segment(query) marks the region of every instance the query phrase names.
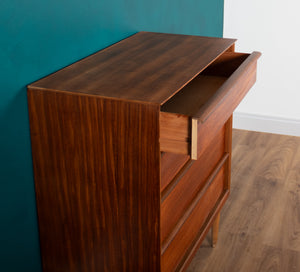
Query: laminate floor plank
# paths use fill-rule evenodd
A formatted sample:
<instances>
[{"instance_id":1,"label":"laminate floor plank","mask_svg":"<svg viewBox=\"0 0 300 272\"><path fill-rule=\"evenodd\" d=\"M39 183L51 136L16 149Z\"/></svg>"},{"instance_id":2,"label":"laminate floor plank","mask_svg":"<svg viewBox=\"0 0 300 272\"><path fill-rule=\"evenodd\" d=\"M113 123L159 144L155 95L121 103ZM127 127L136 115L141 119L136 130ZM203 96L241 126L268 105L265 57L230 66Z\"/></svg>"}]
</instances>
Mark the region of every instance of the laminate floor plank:
<instances>
[{"instance_id":1,"label":"laminate floor plank","mask_svg":"<svg viewBox=\"0 0 300 272\"><path fill-rule=\"evenodd\" d=\"M289 182L295 182L299 184L300 178L300 145L298 144L297 152L296 152L294 157L293 160L292 165L291 165L289 173L287 178Z\"/></svg>"},{"instance_id":2,"label":"laminate floor plank","mask_svg":"<svg viewBox=\"0 0 300 272\"><path fill-rule=\"evenodd\" d=\"M205 239L187 270L189 272L256 272L260 271L281 272L300 272L300 137L287 136L239 130L233 130L232 167L232 181L230 197L221 212L219 239L215 249L210 247L210 233Z\"/></svg>"},{"instance_id":3,"label":"laminate floor plank","mask_svg":"<svg viewBox=\"0 0 300 272\"><path fill-rule=\"evenodd\" d=\"M265 151L264 155L258 158L261 162L260 166L256 170L256 175L260 175L268 179L280 180L284 181L286 179L287 175L291 168L291 165L296 154L298 150L297 145L297 140L293 137L289 137L280 135L276 135L276 141L271 145L267 145L270 147ZM299 140L298 143L299 146Z\"/></svg>"},{"instance_id":4,"label":"laminate floor plank","mask_svg":"<svg viewBox=\"0 0 300 272\"><path fill-rule=\"evenodd\" d=\"M300 183L288 182L288 180L282 192L282 197L278 198L277 205L276 213L274 213L270 221L270 224L264 229L264 233L262 238L262 242L267 245L274 246L284 249L295 250L300 252Z\"/></svg>"}]
</instances>

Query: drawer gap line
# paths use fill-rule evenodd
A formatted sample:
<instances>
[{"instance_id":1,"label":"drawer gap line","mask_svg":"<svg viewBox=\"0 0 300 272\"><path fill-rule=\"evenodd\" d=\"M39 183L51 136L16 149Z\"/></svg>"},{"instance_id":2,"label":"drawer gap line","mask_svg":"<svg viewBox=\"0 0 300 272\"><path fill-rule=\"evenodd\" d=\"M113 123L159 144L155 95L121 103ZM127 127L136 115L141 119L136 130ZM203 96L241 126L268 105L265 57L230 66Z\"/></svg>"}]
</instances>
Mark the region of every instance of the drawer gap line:
<instances>
[{"instance_id":1,"label":"drawer gap line","mask_svg":"<svg viewBox=\"0 0 300 272\"><path fill-rule=\"evenodd\" d=\"M219 198L218 200L208 217L199 231L198 234L184 255L181 262L178 265L176 270L174 271L184 271L189 264L196 252L196 251L207 234L210 229L212 224L215 217L220 211L229 195L229 191L227 188L222 194Z\"/></svg>"},{"instance_id":2,"label":"drawer gap line","mask_svg":"<svg viewBox=\"0 0 300 272\"><path fill-rule=\"evenodd\" d=\"M194 161L190 159L184 164L184 165L179 172L166 187L162 192L161 195L161 203L163 203L163 202L176 186L177 184L184 175L190 168L193 165Z\"/></svg>"},{"instance_id":3,"label":"drawer gap line","mask_svg":"<svg viewBox=\"0 0 300 272\"><path fill-rule=\"evenodd\" d=\"M197 194L191 202L191 203L179 220L178 222L165 240L163 241L162 246L162 254L163 254L175 237L177 233L194 209L207 190L218 173L222 167L229 156L229 153L225 153L218 163L217 165L209 176L207 180L208 180L204 186Z\"/></svg>"}]
</instances>

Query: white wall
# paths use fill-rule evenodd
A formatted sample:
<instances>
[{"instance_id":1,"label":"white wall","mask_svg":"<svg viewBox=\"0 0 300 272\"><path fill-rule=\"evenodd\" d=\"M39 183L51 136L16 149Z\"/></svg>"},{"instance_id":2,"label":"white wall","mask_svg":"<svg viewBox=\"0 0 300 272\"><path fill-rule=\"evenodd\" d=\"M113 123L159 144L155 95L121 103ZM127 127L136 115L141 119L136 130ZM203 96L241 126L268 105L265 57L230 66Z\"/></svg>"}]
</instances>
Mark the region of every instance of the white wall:
<instances>
[{"instance_id":1,"label":"white wall","mask_svg":"<svg viewBox=\"0 0 300 272\"><path fill-rule=\"evenodd\" d=\"M236 110L234 116L234 126L239 128L300 136L300 26L300 0L225 0L224 13L224 37L233 38L237 38L236 51L244 52L261 51L262 55L258 62L258 77L255 85L248 94L244 100ZM277 126L284 126L283 130L276 131ZM293 126L292 131L289 131L289 126ZM249 124L249 118L253 120Z\"/></svg>"}]
</instances>

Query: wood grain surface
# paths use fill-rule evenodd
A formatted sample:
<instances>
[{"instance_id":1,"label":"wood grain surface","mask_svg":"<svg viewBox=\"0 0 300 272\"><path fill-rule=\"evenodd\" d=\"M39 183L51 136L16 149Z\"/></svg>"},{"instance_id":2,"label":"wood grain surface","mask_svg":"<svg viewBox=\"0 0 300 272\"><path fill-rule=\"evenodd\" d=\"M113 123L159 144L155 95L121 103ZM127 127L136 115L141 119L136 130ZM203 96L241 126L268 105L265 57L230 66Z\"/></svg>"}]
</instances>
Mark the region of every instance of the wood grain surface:
<instances>
[{"instance_id":1,"label":"wood grain surface","mask_svg":"<svg viewBox=\"0 0 300 272\"><path fill-rule=\"evenodd\" d=\"M300 145L300 138L296 137L238 130L233 130L232 175L231 194L221 213L219 240L214 250L210 247L211 239L207 237L187 270L189 272L241 272L300 272Z\"/></svg>"},{"instance_id":2,"label":"wood grain surface","mask_svg":"<svg viewBox=\"0 0 300 272\"><path fill-rule=\"evenodd\" d=\"M236 56L236 54L240 55L240 53L226 53L226 57L228 54L232 57L218 59L215 61L219 64L216 66L230 66L233 71L230 71L228 79L225 82L207 102L204 106L200 108L198 112L192 117L199 118L203 124L211 115L216 114L216 110L223 111L224 118L227 120L234 110L244 97L255 82L256 80L257 61L261 54L260 52L254 52L245 59L241 58L242 62ZM216 74L204 72L204 74L209 74L212 76L223 76L227 73L222 73L216 72ZM209 68L209 69L214 67L213 63ZM237 58L238 60L236 63Z\"/></svg>"},{"instance_id":3,"label":"wood grain surface","mask_svg":"<svg viewBox=\"0 0 300 272\"><path fill-rule=\"evenodd\" d=\"M33 163L34 167L40 239L44 272L143 271L160 271L160 170L159 131L159 108L154 105L139 104L79 95L33 90L28 90L31 130Z\"/></svg>"},{"instance_id":4,"label":"wood grain surface","mask_svg":"<svg viewBox=\"0 0 300 272\"><path fill-rule=\"evenodd\" d=\"M164 132L161 136L161 141L165 150L168 142L168 151L178 153L187 154L191 154L192 159L196 159L200 156L210 140L231 116L234 110L244 97L255 82L256 80L256 70L257 60L261 54L257 52L252 53L251 55L231 52L225 52L199 75L169 100L162 106L161 120L165 120L161 128ZM188 135L193 139L186 138L185 128L188 127L184 116L192 117L192 133ZM196 132L193 128L193 125L196 121L198 128ZM171 133L174 126L180 133ZM188 153L185 153L189 143L191 143L191 152L188 147ZM176 137L176 141L172 139L168 140L169 135ZM185 125L178 129L180 121ZM168 122L172 124L168 126Z\"/></svg>"},{"instance_id":5,"label":"wood grain surface","mask_svg":"<svg viewBox=\"0 0 300 272\"><path fill-rule=\"evenodd\" d=\"M186 155L170 153L164 153L161 157L161 191L162 193L165 189L170 183L176 175L190 159L190 157Z\"/></svg>"},{"instance_id":6,"label":"wood grain surface","mask_svg":"<svg viewBox=\"0 0 300 272\"><path fill-rule=\"evenodd\" d=\"M233 53L235 40L171 34L140 32L69 66L28 86L28 101L31 130L32 150L42 258L44 272L153 271L184 271L213 224L217 231L219 213L229 195L230 181L231 137L232 112L255 82L256 76L256 62L261 53L239 54ZM244 229L251 228L258 233L257 227L274 218L262 217L256 221L249 221L247 217L268 209L268 205L260 201L260 197L265 191L272 190L276 193L277 185L272 178L274 172L284 175L284 168L277 169L276 162L270 169L262 168L260 178L265 186L251 193L259 195L256 204L246 206L241 219ZM293 251L298 249L298 222L295 218L294 225L289 228L293 233L288 250ZM267 231L263 237L269 248L276 247L281 240L270 243L271 231L279 231L274 228ZM287 217L296 214L298 197L295 193L292 200L285 201L294 207ZM169 112L160 112L167 104L163 105L171 96L176 100ZM225 222L225 229L235 230L237 223L233 220ZM297 166L293 166L292 178L297 179L299 175ZM235 187L236 198L246 196L238 193L243 189ZM177 109L182 106L191 111L182 114ZM292 192L297 186L296 182L287 189ZM165 152L186 154L181 156ZM266 159L273 160L274 154ZM212 68L205 70L212 63ZM278 187L285 185L278 182ZM198 76L204 70L204 75Z\"/></svg>"},{"instance_id":7,"label":"wood grain surface","mask_svg":"<svg viewBox=\"0 0 300 272\"><path fill-rule=\"evenodd\" d=\"M181 154L186 154L186 155L190 153L190 127L189 120L188 116L183 115L179 114L174 114L166 112L160 112L160 147L161 151L174 153Z\"/></svg>"},{"instance_id":8,"label":"wood grain surface","mask_svg":"<svg viewBox=\"0 0 300 272\"><path fill-rule=\"evenodd\" d=\"M216 92L224 83L228 77L224 77L214 76L208 75L208 76L200 74L179 92L164 104L161 108L162 112L176 113L186 115L193 117L199 110Z\"/></svg>"},{"instance_id":9,"label":"wood grain surface","mask_svg":"<svg viewBox=\"0 0 300 272\"><path fill-rule=\"evenodd\" d=\"M198 143L197 156L199 157L203 151L205 146L207 146L209 139L218 132L218 131L230 117L235 109L256 81L256 63L258 55L250 55L236 71L221 87L210 100L211 103L207 102L199 111L196 115L199 119L198 128Z\"/></svg>"},{"instance_id":10,"label":"wood grain surface","mask_svg":"<svg viewBox=\"0 0 300 272\"><path fill-rule=\"evenodd\" d=\"M164 244L166 239L189 206L199 191L200 191L207 181L207 179L216 166L218 162L224 154L225 132L225 128L223 128L211 141L209 145L206 148L202 156L197 160L194 163L190 168L180 179L173 190L162 203L161 208L161 236L162 244Z\"/></svg>"},{"instance_id":11,"label":"wood grain surface","mask_svg":"<svg viewBox=\"0 0 300 272\"><path fill-rule=\"evenodd\" d=\"M227 52L229 51L225 52L212 63L204 70L203 70L201 74L204 75L212 75L220 77L225 77L227 78L231 76L235 71L249 56L250 55L246 53L232 52Z\"/></svg>"},{"instance_id":12,"label":"wood grain surface","mask_svg":"<svg viewBox=\"0 0 300 272\"><path fill-rule=\"evenodd\" d=\"M234 39L215 38L172 34L140 32L65 68L32 84L31 87L56 90L82 93L104 97L112 97L127 100L136 101L151 102L161 104L173 95L191 80L224 51L230 47L235 41Z\"/></svg>"},{"instance_id":13,"label":"wood grain surface","mask_svg":"<svg viewBox=\"0 0 300 272\"><path fill-rule=\"evenodd\" d=\"M220 214L219 212L216 218L213 223L211 230L213 231L211 231L212 239L212 247L214 248L216 246L218 238L219 228Z\"/></svg>"},{"instance_id":14,"label":"wood grain surface","mask_svg":"<svg viewBox=\"0 0 300 272\"><path fill-rule=\"evenodd\" d=\"M231 53L225 52L220 56L195 78L162 106L162 111L181 114L200 119L202 123L222 104L230 103L227 101L232 101L230 110L233 111L237 104L238 104L254 83L256 78L256 63L261 54L258 52L253 52L250 56L249 54L230 52ZM226 120L231 115L226 115ZM252 81L252 85L248 84Z\"/></svg>"},{"instance_id":15,"label":"wood grain surface","mask_svg":"<svg viewBox=\"0 0 300 272\"><path fill-rule=\"evenodd\" d=\"M222 198L222 194L224 190L224 176L225 172L223 166L219 171L213 180L203 196L197 203L190 215L176 234L176 235L172 241L166 249L162 256L162 271L177 271L182 268L182 264L180 261L185 261L187 257L186 254L190 253L191 249L196 242L203 231L202 227L212 211L217 204L219 198Z\"/></svg>"}]
</instances>

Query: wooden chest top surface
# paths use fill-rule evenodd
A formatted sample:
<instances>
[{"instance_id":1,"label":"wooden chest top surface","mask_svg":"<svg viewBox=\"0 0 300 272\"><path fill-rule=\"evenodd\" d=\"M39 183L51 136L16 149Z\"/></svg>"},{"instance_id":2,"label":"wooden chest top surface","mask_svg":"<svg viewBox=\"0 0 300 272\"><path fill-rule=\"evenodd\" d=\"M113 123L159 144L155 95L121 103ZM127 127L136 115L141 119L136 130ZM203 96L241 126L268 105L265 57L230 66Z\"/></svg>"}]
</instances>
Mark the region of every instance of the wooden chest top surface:
<instances>
[{"instance_id":1,"label":"wooden chest top surface","mask_svg":"<svg viewBox=\"0 0 300 272\"><path fill-rule=\"evenodd\" d=\"M86 94L132 101L161 104L165 102L197 75L215 59L233 44L236 40L230 39L205 37L145 32L140 32L136 34L79 61L28 86L31 89L43 89Z\"/></svg>"}]
</instances>

